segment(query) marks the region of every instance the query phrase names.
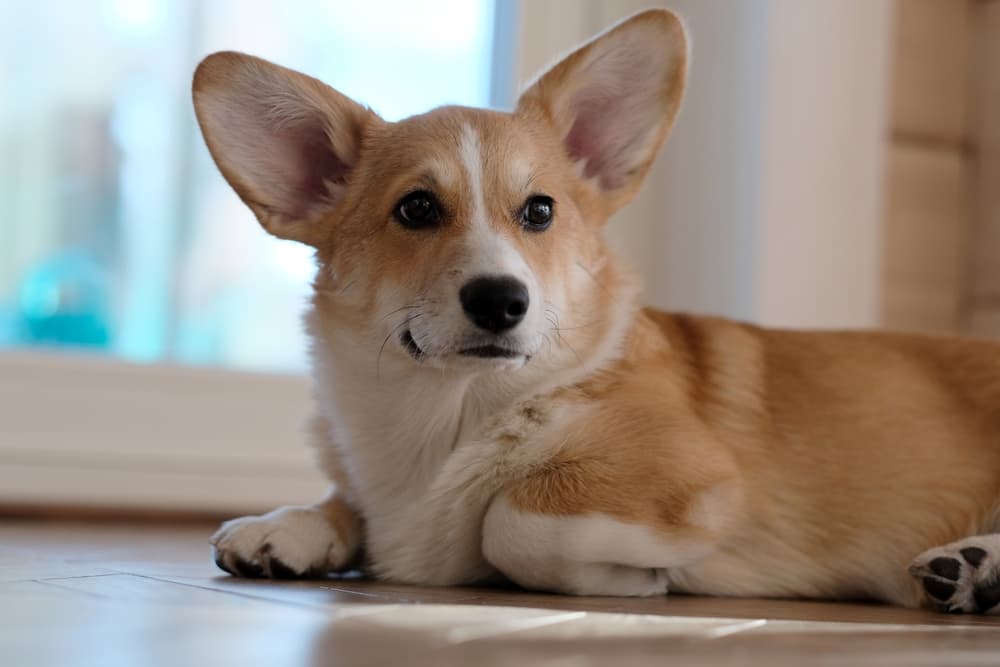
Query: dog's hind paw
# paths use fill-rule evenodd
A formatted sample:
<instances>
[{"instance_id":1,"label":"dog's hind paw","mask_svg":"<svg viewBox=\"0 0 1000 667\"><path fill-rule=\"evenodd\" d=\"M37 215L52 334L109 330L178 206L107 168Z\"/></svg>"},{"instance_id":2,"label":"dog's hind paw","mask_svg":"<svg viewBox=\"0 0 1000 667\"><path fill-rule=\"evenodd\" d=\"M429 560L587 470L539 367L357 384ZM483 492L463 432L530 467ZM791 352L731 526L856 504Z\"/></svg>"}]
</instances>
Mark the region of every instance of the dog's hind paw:
<instances>
[{"instance_id":1,"label":"dog's hind paw","mask_svg":"<svg viewBox=\"0 0 1000 667\"><path fill-rule=\"evenodd\" d=\"M954 613L1000 614L1000 534L972 537L926 551L915 559L908 571L918 579L929 601L939 610Z\"/></svg>"}]
</instances>

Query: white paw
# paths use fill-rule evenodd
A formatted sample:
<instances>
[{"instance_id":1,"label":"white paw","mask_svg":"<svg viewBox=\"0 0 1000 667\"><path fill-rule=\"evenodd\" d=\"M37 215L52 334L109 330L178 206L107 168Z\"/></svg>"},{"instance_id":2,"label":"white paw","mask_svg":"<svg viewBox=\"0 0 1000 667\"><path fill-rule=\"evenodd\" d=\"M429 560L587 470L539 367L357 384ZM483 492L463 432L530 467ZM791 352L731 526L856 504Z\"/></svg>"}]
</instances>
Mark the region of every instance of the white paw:
<instances>
[{"instance_id":1,"label":"white paw","mask_svg":"<svg viewBox=\"0 0 1000 667\"><path fill-rule=\"evenodd\" d=\"M1000 613L1000 536L991 535L968 538L942 547L931 549L918 556L909 568L910 573L919 580L929 600L940 610L955 613Z\"/></svg>"},{"instance_id":2,"label":"white paw","mask_svg":"<svg viewBox=\"0 0 1000 667\"><path fill-rule=\"evenodd\" d=\"M649 571L649 581L646 585L639 587L636 593L636 597L654 597L663 596L668 593L668 577L666 568L654 568Z\"/></svg>"},{"instance_id":3,"label":"white paw","mask_svg":"<svg viewBox=\"0 0 1000 667\"><path fill-rule=\"evenodd\" d=\"M611 564L575 564L569 566L565 574L566 585L562 587L564 591L574 595L591 596L641 597L655 597L667 595L668 589L668 577L666 568L641 568Z\"/></svg>"},{"instance_id":4,"label":"white paw","mask_svg":"<svg viewBox=\"0 0 1000 667\"><path fill-rule=\"evenodd\" d=\"M345 568L351 555L341 539L324 514L319 509L308 507L284 507L261 516L243 517L225 522L211 538L216 565L233 575L251 577L294 578L322 576L331 571Z\"/></svg>"}]
</instances>

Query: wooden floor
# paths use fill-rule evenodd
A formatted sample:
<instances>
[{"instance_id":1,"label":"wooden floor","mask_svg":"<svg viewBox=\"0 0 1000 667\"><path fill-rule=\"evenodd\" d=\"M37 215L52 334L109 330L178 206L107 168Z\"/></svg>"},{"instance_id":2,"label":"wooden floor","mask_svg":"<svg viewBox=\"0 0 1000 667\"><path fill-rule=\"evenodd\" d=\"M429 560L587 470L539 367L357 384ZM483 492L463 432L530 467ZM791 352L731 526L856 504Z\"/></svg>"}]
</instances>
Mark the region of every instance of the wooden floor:
<instances>
[{"instance_id":1,"label":"wooden floor","mask_svg":"<svg viewBox=\"0 0 1000 667\"><path fill-rule=\"evenodd\" d=\"M464 665L541 665L565 667L591 665L906 665L1000 665L1000 619L952 616L878 606L775 601L703 599L679 596L646 600L571 598L501 590L416 588L349 579L297 582L239 580L221 574L211 562L207 542L212 526L115 524L0 520L0 663L6 667L82 665L120 666L241 665L404 665L408 667Z\"/></svg>"}]
</instances>

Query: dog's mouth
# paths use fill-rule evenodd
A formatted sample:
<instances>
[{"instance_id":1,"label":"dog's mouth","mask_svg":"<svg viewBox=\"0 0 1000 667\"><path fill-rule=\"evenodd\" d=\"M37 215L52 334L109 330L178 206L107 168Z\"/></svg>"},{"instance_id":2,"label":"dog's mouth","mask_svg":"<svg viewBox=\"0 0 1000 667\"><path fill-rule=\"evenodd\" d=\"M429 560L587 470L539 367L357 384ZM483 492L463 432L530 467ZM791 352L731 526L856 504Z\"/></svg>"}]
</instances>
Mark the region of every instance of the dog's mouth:
<instances>
[{"instance_id":1,"label":"dog's mouth","mask_svg":"<svg viewBox=\"0 0 1000 667\"><path fill-rule=\"evenodd\" d=\"M462 356L489 359L509 359L524 356L522 353L516 350L493 344L484 345L466 348L459 350L458 354Z\"/></svg>"},{"instance_id":2,"label":"dog's mouth","mask_svg":"<svg viewBox=\"0 0 1000 667\"><path fill-rule=\"evenodd\" d=\"M496 344L486 344L459 349L458 356L483 359L513 359L521 357L529 358L531 357L516 349ZM400 336L400 344L414 360L421 361L426 357L424 350L416 343L410 330L406 330Z\"/></svg>"}]
</instances>

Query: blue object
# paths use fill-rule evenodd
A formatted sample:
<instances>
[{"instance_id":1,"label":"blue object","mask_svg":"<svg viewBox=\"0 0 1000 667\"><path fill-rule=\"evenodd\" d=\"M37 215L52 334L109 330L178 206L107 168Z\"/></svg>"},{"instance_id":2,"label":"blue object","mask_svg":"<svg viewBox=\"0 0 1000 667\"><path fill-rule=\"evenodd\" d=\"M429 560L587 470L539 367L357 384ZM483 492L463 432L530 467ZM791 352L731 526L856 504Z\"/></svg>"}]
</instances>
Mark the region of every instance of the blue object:
<instances>
[{"instance_id":1,"label":"blue object","mask_svg":"<svg viewBox=\"0 0 1000 667\"><path fill-rule=\"evenodd\" d=\"M110 341L108 315L107 279L103 270L93 258L82 252L66 252L43 261L27 272L23 278L18 291L18 301L24 334L29 344L72 345L94 347L107 347Z\"/></svg>"}]
</instances>

